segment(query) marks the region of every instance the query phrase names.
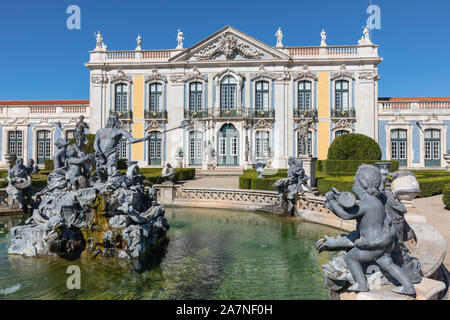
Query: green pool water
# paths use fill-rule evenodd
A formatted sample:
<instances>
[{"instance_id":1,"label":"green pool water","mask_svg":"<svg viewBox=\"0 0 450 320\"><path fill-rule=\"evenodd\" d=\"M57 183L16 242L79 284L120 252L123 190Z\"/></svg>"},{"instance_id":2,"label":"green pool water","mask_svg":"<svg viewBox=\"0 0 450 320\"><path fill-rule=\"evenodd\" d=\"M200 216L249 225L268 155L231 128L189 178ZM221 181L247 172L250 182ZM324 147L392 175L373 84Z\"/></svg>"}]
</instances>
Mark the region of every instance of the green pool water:
<instances>
[{"instance_id":1,"label":"green pool water","mask_svg":"<svg viewBox=\"0 0 450 320\"><path fill-rule=\"evenodd\" d=\"M168 231L169 242L164 251L143 265L134 265L117 260L95 261L78 260L69 261L58 258L27 258L7 255L9 228L23 222L22 217L0 217L0 299L257 299L328 299L327 292L324 288L320 266L330 258L326 253L318 254L313 246L324 234L333 235L340 233L335 229L297 220L260 213L212 209L182 208L166 208L166 216L172 228ZM81 289L68 289L66 283L69 276L66 272L69 265L78 265L81 271Z\"/></svg>"}]
</instances>

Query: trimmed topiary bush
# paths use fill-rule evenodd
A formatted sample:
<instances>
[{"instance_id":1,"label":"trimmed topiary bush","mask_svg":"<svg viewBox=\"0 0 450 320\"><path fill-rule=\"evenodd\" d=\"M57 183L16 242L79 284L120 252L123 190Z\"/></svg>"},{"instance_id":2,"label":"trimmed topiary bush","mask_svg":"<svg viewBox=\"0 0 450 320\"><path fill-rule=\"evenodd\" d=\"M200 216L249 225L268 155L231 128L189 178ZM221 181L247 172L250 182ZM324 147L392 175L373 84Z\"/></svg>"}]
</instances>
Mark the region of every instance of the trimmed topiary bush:
<instances>
[{"instance_id":1,"label":"trimmed topiary bush","mask_svg":"<svg viewBox=\"0 0 450 320\"><path fill-rule=\"evenodd\" d=\"M331 160L380 160L382 155L381 150L377 142L373 139L365 135L353 133L351 134L342 135L334 139L328 150L328 154L327 158Z\"/></svg>"},{"instance_id":2,"label":"trimmed topiary bush","mask_svg":"<svg viewBox=\"0 0 450 320\"><path fill-rule=\"evenodd\" d=\"M49 170L52 171L54 170L54 166L53 161L52 159L48 159L46 160L45 161L45 170Z\"/></svg>"},{"instance_id":3,"label":"trimmed topiary bush","mask_svg":"<svg viewBox=\"0 0 450 320\"><path fill-rule=\"evenodd\" d=\"M448 182L445 186L444 184L443 193L443 201L444 205L448 208L450 208L450 185Z\"/></svg>"}]
</instances>

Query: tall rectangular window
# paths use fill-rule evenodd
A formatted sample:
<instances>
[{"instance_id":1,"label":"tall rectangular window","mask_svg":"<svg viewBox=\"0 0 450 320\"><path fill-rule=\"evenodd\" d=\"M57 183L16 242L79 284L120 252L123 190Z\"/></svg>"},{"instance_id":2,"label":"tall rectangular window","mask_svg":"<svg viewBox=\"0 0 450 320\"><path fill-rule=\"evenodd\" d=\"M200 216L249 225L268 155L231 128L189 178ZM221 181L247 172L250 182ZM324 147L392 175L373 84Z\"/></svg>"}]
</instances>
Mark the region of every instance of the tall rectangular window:
<instances>
[{"instance_id":1,"label":"tall rectangular window","mask_svg":"<svg viewBox=\"0 0 450 320\"><path fill-rule=\"evenodd\" d=\"M189 84L189 110L192 111L201 111L202 109L202 83L200 82L194 82Z\"/></svg>"},{"instance_id":2,"label":"tall rectangular window","mask_svg":"<svg viewBox=\"0 0 450 320\"><path fill-rule=\"evenodd\" d=\"M150 110L153 111L161 111L162 107L162 84L158 83L154 83L150 84Z\"/></svg>"},{"instance_id":3,"label":"tall rectangular window","mask_svg":"<svg viewBox=\"0 0 450 320\"><path fill-rule=\"evenodd\" d=\"M344 80L339 80L335 82L335 109L339 111L344 110L348 110L349 108L349 82Z\"/></svg>"},{"instance_id":4,"label":"tall rectangular window","mask_svg":"<svg viewBox=\"0 0 450 320\"><path fill-rule=\"evenodd\" d=\"M22 157L23 147L23 135L22 131L9 131L8 135L9 143L8 142L9 149L9 153L12 154L16 155L16 157Z\"/></svg>"},{"instance_id":5,"label":"tall rectangular window","mask_svg":"<svg viewBox=\"0 0 450 320\"><path fill-rule=\"evenodd\" d=\"M256 86L255 107L256 110L261 110L265 111L269 110L269 82L265 81L259 81L254 85Z\"/></svg>"},{"instance_id":6,"label":"tall rectangular window","mask_svg":"<svg viewBox=\"0 0 450 320\"><path fill-rule=\"evenodd\" d=\"M231 76L227 76L221 81L220 94L220 101L221 105L220 106L222 110L226 110L235 109L236 107L236 91L237 93L236 80Z\"/></svg>"},{"instance_id":7,"label":"tall rectangular window","mask_svg":"<svg viewBox=\"0 0 450 320\"><path fill-rule=\"evenodd\" d=\"M121 83L115 85L115 111L118 112L126 112L128 109L127 105L128 93L128 88L127 84Z\"/></svg>"},{"instance_id":8,"label":"tall rectangular window","mask_svg":"<svg viewBox=\"0 0 450 320\"><path fill-rule=\"evenodd\" d=\"M312 106L311 99L312 96L311 91L311 82L309 81L299 81L298 84L298 110L304 111L311 110L311 104Z\"/></svg>"}]
</instances>

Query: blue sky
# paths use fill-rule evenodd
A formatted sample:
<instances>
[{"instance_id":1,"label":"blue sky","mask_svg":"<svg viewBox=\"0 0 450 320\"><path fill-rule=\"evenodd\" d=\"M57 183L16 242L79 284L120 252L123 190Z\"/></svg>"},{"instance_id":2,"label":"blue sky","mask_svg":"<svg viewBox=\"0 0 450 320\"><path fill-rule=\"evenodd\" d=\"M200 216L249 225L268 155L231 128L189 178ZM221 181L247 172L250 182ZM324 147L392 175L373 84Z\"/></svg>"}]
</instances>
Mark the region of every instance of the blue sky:
<instances>
[{"instance_id":1,"label":"blue sky","mask_svg":"<svg viewBox=\"0 0 450 320\"><path fill-rule=\"evenodd\" d=\"M100 28L105 42L111 50L135 49L137 33L143 36L143 49L176 48L176 28L181 28L185 36L184 47L189 47L226 25L230 25L270 45L276 45L275 32L280 25L284 34L283 43L287 46L297 46L320 45L320 29L326 28L328 45L356 44L368 17L366 10L370 0L344 0L250 1L242 0L212 1L197 0L185 1L149 0L77 0L17 1L2 1L0 8L0 60L1 66L0 89L0 100L43 99L89 99L89 71L83 64L89 60L88 51L95 47L94 32ZM379 96L450 96L450 0L413 1L399 0L372 0L372 4L380 5L381 11L381 30L373 30L372 41L380 45L379 53L384 59L380 66ZM81 30L70 30L66 28L67 6L75 4L81 8Z\"/></svg>"}]
</instances>

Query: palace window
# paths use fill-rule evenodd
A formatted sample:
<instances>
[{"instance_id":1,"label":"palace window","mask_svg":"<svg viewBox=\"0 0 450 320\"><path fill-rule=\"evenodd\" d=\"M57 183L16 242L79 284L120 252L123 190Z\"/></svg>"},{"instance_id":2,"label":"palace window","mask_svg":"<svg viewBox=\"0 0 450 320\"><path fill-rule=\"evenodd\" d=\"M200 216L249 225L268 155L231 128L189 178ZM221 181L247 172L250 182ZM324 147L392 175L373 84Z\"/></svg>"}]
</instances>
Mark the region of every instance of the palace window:
<instances>
[{"instance_id":1,"label":"palace window","mask_svg":"<svg viewBox=\"0 0 450 320\"><path fill-rule=\"evenodd\" d=\"M151 84L150 85L150 102L149 106L151 111L160 111L162 108L162 84L160 83L153 83Z\"/></svg>"},{"instance_id":2,"label":"palace window","mask_svg":"<svg viewBox=\"0 0 450 320\"><path fill-rule=\"evenodd\" d=\"M46 159L50 159L51 155L51 132L47 130L41 130L37 132L37 163L40 164L44 164Z\"/></svg>"},{"instance_id":3,"label":"palace window","mask_svg":"<svg viewBox=\"0 0 450 320\"><path fill-rule=\"evenodd\" d=\"M335 82L335 109L338 110L348 110L349 108L349 82L344 80L339 80Z\"/></svg>"},{"instance_id":4,"label":"palace window","mask_svg":"<svg viewBox=\"0 0 450 320\"><path fill-rule=\"evenodd\" d=\"M269 132L267 131L257 131L256 134L256 156L259 157L270 156L268 153L270 152L269 141Z\"/></svg>"},{"instance_id":5,"label":"palace window","mask_svg":"<svg viewBox=\"0 0 450 320\"><path fill-rule=\"evenodd\" d=\"M16 157L22 157L23 147L23 135L22 131L9 131L8 136L9 142L8 144L9 148L8 153L16 155Z\"/></svg>"},{"instance_id":6,"label":"palace window","mask_svg":"<svg viewBox=\"0 0 450 320\"><path fill-rule=\"evenodd\" d=\"M189 84L189 110L192 111L201 111L202 109L202 83L200 82L194 82Z\"/></svg>"},{"instance_id":7,"label":"palace window","mask_svg":"<svg viewBox=\"0 0 450 320\"><path fill-rule=\"evenodd\" d=\"M407 164L407 130L395 129L391 131L391 159L394 160L398 160L401 167L402 166L406 166Z\"/></svg>"},{"instance_id":8,"label":"palace window","mask_svg":"<svg viewBox=\"0 0 450 320\"><path fill-rule=\"evenodd\" d=\"M335 138L336 138L342 135L348 134L350 133L346 130L339 130L335 132Z\"/></svg>"},{"instance_id":9,"label":"palace window","mask_svg":"<svg viewBox=\"0 0 450 320\"><path fill-rule=\"evenodd\" d=\"M425 166L440 166L441 159L440 136L441 132L437 129L428 129L424 131L425 143Z\"/></svg>"},{"instance_id":10,"label":"palace window","mask_svg":"<svg viewBox=\"0 0 450 320\"><path fill-rule=\"evenodd\" d=\"M203 152L202 154L202 143L203 145L202 137L202 133L197 131L191 131L189 134L189 157L190 165L201 165Z\"/></svg>"},{"instance_id":11,"label":"palace window","mask_svg":"<svg viewBox=\"0 0 450 320\"><path fill-rule=\"evenodd\" d=\"M128 97L128 85L123 83L120 83L115 85L115 111L118 112L126 112L128 109L127 103Z\"/></svg>"},{"instance_id":12,"label":"palace window","mask_svg":"<svg viewBox=\"0 0 450 320\"><path fill-rule=\"evenodd\" d=\"M220 89L220 105L221 109L229 110L232 109L236 109L236 103L237 83L235 79L231 76L225 76L221 82Z\"/></svg>"},{"instance_id":13,"label":"palace window","mask_svg":"<svg viewBox=\"0 0 450 320\"><path fill-rule=\"evenodd\" d=\"M311 91L312 86L310 81L299 81L298 84L298 110L304 111L311 110L311 104L312 106L311 99L312 95Z\"/></svg>"},{"instance_id":14,"label":"palace window","mask_svg":"<svg viewBox=\"0 0 450 320\"><path fill-rule=\"evenodd\" d=\"M256 93L255 98L256 96L255 103L255 109L257 110L261 110L265 111L269 110L269 82L265 81L259 81L255 83L256 89Z\"/></svg>"},{"instance_id":15,"label":"palace window","mask_svg":"<svg viewBox=\"0 0 450 320\"><path fill-rule=\"evenodd\" d=\"M126 138L122 137L119 142L119 159L128 159L128 141Z\"/></svg>"}]
</instances>

